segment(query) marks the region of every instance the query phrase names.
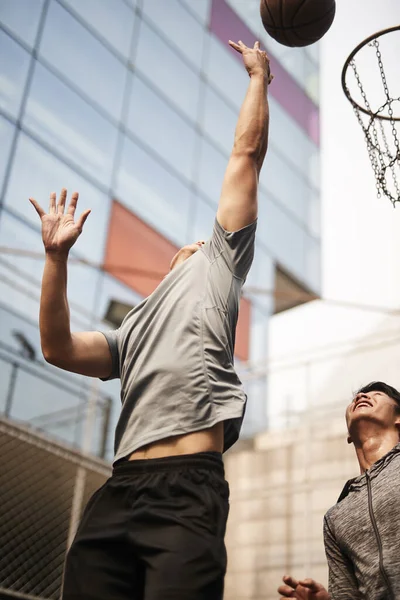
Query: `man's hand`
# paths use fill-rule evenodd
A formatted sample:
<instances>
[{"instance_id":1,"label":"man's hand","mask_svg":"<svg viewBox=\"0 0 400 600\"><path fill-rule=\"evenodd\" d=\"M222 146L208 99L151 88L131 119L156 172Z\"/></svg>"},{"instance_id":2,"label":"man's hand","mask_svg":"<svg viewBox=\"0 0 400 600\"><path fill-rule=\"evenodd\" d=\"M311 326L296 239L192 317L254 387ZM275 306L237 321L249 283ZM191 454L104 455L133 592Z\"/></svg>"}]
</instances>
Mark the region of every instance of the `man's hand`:
<instances>
[{"instance_id":1,"label":"man's hand","mask_svg":"<svg viewBox=\"0 0 400 600\"><path fill-rule=\"evenodd\" d=\"M288 598L294 598L298 600L330 600L330 595L323 586L312 579L306 579L299 581L296 580L292 577L284 575L282 579L285 585L281 585L278 589L278 592L281 596L281 600Z\"/></svg>"},{"instance_id":2,"label":"man's hand","mask_svg":"<svg viewBox=\"0 0 400 600\"><path fill-rule=\"evenodd\" d=\"M260 43L256 41L253 48L249 48L241 41L235 43L229 39L229 45L242 55L245 67L250 76L250 77L256 74L261 74L267 78L268 84L272 81L273 77L270 72L269 59L266 52L260 50Z\"/></svg>"},{"instance_id":3,"label":"man's hand","mask_svg":"<svg viewBox=\"0 0 400 600\"><path fill-rule=\"evenodd\" d=\"M70 249L76 241L82 231L83 226L91 210L85 210L75 223L74 217L79 195L77 192L73 192L66 214L65 209L67 191L64 187L61 191L58 202L56 204L56 195L54 192L50 194L50 200L49 211L47 214L33 198L29 199L41 219L42 225L42 237L45 249L47 253L51 254L67 256Z\"/></svg>"}]
</instances>

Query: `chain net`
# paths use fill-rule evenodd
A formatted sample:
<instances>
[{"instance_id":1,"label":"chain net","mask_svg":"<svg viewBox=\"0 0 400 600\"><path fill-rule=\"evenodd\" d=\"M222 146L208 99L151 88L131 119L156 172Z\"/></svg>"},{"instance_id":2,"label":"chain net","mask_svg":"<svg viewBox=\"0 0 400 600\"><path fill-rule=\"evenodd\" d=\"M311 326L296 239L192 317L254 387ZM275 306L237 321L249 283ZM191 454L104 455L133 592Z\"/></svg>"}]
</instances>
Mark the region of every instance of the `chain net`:
<instances>
[{"instance_id":1,"label":"chain net","mask_svg":"<svg viewBox=\"0 0 400 600\"><path fill-rule=\"evenodd\" d=\"M400 44L400 31L397 29L374 39L360 48L349 62L344 85L345 92L351 102L357 119L363 131L367 145L369 157L375 177L377 194L378 198L385 195L395 206L400 200L400 79L398 75L397 58L399 54L394 51L394 46ZM383 54L390 59L383 62Z\"/></svg>"},{"instance_id":2,"label":"chain net","mask_svg":"<svg viewBox=\"0 0 400 600\"><path fill-rule=\"evenodd\" d=\"M73 537L83 509L89 498L104 482L108 474L108 466L102 461L88 459L25 428L5 419L0 419L0 597L55 600L60 599L63 567L66 551Z\"/></svg>"}]
</instances>

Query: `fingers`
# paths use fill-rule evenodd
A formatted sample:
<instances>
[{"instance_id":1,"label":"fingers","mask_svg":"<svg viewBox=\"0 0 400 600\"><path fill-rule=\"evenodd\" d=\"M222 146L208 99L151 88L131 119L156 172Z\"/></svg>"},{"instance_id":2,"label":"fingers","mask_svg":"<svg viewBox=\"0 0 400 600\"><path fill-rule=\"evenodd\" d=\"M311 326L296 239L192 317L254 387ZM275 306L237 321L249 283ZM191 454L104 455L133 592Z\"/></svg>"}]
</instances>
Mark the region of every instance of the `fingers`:
<instances>
[{"instance_id":1,"label":"fingers","mask_svg":"<svg viewBox=\"0 0 400 600\"><path fill-rule=\"evenodd\" d=\"M315 580L308 578L303 580L299 581L299 585L300 585L307 588L308 589L313 592L317 592L320 591L321 586Z\"/></svg>"},{"instance_id":2,"label":"fingers","mask_svg":"<svg viewBox=\"0 0 400 600\"><path fill-rule=\"evenodd\" d=\"M71 197L71 198L67 211L67 213L73 216L74 216L77 205L78 199L79 199L79 195L78 192L74 192Z\"/></svg>"},{"instance_id":3,"label":"fingers","mask_svg":"<svg viewBox=\"0 0 400 600\"><path fill-rule=\"evenodd\" d=\"M91 211L89 208L88 210L84 211L81 216L80 216L76 222L76 225L79 231L82 231L84 225Z\"/></svg>"},{"instance_id":4,"label":"fingers","mask_svg":"<svg viewBox=\"0 0 400 600\"><path fill-rule=\"evenodd\" d=\"M45 212L37 202L33 198L29 198L29 200L35 209L40 218L42 218L45 214Z\"/></svg>"},{"instance_id":5,"label":"fingers","mask_svg":"<svg viewBox=\"0 0 400 600\"><path fill-rule=\"evenodd\" d=\"M253 48L257 50L261 49L260 48L260 42L258 41L257 40L254 44Z\"/></svg>"},{"instance_id":6,"label":"fingers","mask_svg":"<svg viewBox=\"0 0 400 600\"><path fill-rule=\"evenodd\" d=\"M297 586L299 583L296 579L290 576L286 575L284 575L282 579L282 580L286 585L291 587L294 590Z\"/></svg>"},{"instance_id":7,"label":"fingers","mask_svg":"<svg viewBox=\"0 0 400 600\"><path fill-rule=\"evenodd\" d=\"M66 199L67 194L67 190L64 188L62 188L57 206L57 213L60 214L64 214Z\"/></svg>"},{"instance_id":8,"label":"fingers","mask_svg":"<svg viewBox=\"0 0 400 600\"><path fill-rule=\"evenodd\" d=\"M297 597L295 595L296 592L291 587L283 585L281 585L277 590L281 597L286 598L293 598Z\"/></svg>"},{"instance_id":9,"label":"fingers","mask_svg":"<svg viewBox=\"0 0 400 600\"><path fill-rule=\"evenodd\" d=\"M53 191L50 195L49 210L49 214L54 214L56 211L56 193L54 192Z\"/></svg>"},{"instance_id":10,"label":"fingers","mask_svg":"<svg viewBox=\"0 0 400 600\"><path fill-rule=\"evenodd\" d=\"M242 44L243 46L242 42L236 43L230 40L229 41L229 45L235 50L240 53L244 52L243 51L243 48L239 45Z\"/></svg>"}]
</instances>

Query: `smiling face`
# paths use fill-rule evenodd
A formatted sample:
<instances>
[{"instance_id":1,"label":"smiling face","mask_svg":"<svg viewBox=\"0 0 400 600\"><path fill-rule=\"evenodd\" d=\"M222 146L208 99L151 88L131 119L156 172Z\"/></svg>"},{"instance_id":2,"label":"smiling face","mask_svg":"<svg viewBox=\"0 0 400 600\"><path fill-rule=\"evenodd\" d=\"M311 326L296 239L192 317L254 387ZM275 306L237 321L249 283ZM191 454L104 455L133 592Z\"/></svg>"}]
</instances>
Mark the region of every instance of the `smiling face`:
<instances>
[{"instance_id":1,"label":"smiling face","mask_svg":"<svg viewBox=\"0 0 400 600\"><path fill-rule=\"evenodd\" d=\"M348 430L350 436L367 423L372 423L375 425L387 430L396 429L400 424L400 409L399 405L396 401L383 391L372 389L366 392L358 392L351 403L346 410L346 421Z\"/></svg>"}]
</instances>

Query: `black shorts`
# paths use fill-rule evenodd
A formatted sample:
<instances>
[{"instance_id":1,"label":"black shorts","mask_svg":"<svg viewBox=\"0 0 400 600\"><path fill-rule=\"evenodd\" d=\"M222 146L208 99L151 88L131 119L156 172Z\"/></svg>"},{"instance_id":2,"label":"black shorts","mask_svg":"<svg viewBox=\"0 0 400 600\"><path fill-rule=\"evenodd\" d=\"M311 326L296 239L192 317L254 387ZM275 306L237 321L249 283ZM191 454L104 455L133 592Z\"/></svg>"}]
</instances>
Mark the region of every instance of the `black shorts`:
<instances>
[{"instance_id":1,"label":"black shorts","mask_svg":"<svg viewBox=\"0 0 400 600\"><path fill-rule=\"evenodd\" d=\"M86 507L74 541L67 555L62 600L222 600L226 560L224 538L229 507L229 489L224 477L224 469L221 454L212 452L145 460L121 461L114 466L112 477L92 496Z\"/></svg>"}]
</instances>

